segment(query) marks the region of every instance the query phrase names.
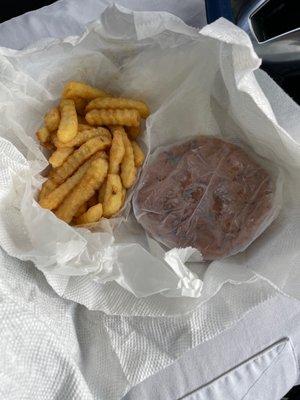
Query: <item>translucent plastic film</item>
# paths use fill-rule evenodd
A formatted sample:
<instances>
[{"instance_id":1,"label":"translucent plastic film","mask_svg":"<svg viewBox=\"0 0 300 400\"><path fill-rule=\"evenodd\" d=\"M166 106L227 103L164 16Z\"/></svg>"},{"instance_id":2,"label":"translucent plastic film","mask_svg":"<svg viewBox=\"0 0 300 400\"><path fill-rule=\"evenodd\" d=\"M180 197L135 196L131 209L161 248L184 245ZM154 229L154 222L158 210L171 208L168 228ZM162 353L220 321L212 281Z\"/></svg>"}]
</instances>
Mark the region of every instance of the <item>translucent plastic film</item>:
<instances>
[{"instance_id":1,"label":"translucent plastic film","mask_svg":"<svg viewBox=\"0 0 300 400\"><path fill-rule=\"evenodd\" d=\"M248 155L246 151L235 145L218 138L200 136L189 141L158 149L149 166L145 170L134 198L134 209L136 217L145 229L157 240L169 248L178 247L182 248L190 246L199 250L205 260L212 260L232 255L245 249L270 223L276 217L279 204L274 205L276 185L268 172Z\"/></svg>"}]
</instances>

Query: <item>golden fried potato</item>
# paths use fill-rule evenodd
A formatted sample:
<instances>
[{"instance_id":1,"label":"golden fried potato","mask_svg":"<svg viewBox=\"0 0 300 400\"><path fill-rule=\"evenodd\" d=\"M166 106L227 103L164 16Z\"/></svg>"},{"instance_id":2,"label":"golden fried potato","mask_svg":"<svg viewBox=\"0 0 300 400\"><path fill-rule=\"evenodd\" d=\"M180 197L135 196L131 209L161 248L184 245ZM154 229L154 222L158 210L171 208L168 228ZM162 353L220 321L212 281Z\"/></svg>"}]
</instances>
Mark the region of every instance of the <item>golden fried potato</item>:
<instances>
[{"instance_id":1,"label":"golden fried potato","mask_svg":"<svg viewBox=\"0 0 300 400\"><path fill-rule=\"evenodd\" d=\"M87 210L88 209L87 202L86 202L80 206L74 216L73 221L78 217L85 213Z\"/></svg>"},{"instance_id":2,"label":"golden fried potato","mask_svg":"<svg viewBox=\"0 0 300 400\"><path fill-rule=\"evenodd\" d=\"M123 188L121 180L119 175L115 174L108 174L106 187L103 205L103 217L109 218L116 214L121 208L123 204Z\"/></svg>"},{"instance_id":3,"label":"golden fried potato","mask_svg":"<svg viewBox=\"0 0 300 400\"><path fill-rule=\"evenodd\" d=\"M136 169L133 149L130 140L129 140L125 131L122 132L122 133L124 145L125 147L125 152L121 165L121 177L123 185L126 189L130 188L134 183L136 178Z\"/></svg>"},{"instance_id":4,"label":"golden fried potato","mask_svg":"<svg viewBox=\"0 0 300 400\"><path fill-rule=\"evenodd\" d=\"M92 126L88 125L85 121L85 123L79 123L78 126L78 132L79 132L91 129L95 129L94 126Z\"/></svg>"},{"instance_id":5,"label":"golden fried potato","mask_svg":"<svg viewBox=\"0 0 300 400\"><path fill-rule=\"evenodd\" d=\"M44 148L45 147L47 150L51 151L55 150L55 147L52 142L47 142L42 144Z\"/></svg>"},{"instance_id":6,"label":"golden fried potato","mask_svg":"<svg viewBox=\"0 0 300 400\"><path fill-rule=\"evenodd\" d=\"M96 193L87 201L87 204L88 208L89 208L97 204L98 204L99 200L98 202L98 192L94 192Z\"/></svg>"},{"instance_id":7,"label":"golden fried potato","mask_svg":"<svg viewBox=\"0 0 300 400\"><path fill-rule=\"evenodd\" d=\"M88 103L86 107L86 112L87 112L93 109L136 109L139 113L141 118L147 118L150 114L148 107L144 102L130 99L127 98L101 97L95 99Z\"/></svg>"},{"instance_id":8,"label":"golden fried potato","mask_svg":"<svg viewBox=\"0 0 300 400\"><path fill-rule=\"evenodd\" d=\"M124 205L126 198L126 190L123 186L122 193L122 207Z\"/></svg>"},{"instance_id":9,"label":"golden fried potato","mask_svg":"<svg viewBox=\"0 0 300 400\"><path fill-rule=\"evenodd\" d=\"M57 185L61 184L63 182L70 176L89 158L95 153L99 151L99 150L103 150L110 146L111 142L111 139L102 137L96 137L89 140L83 144L68 157L62 166L58 167L54 172L51 178Z\"/></svg>"},{"instance_id":10,"label":"golden fried potato","mask_svg":"<svg viewBox=\"0 0 300 400\"><path fill-rule=\"evenodd\" d=\"M58 129L60 121L60 112L58 108L59 107L54 107L48 112L47 112L44 118L44 122L46 127L49 131L50 132L56 131Z\"/></svg>"},{"instance_id":11,"label":"golden fried potato","mask_svg":"<svg viewBox=\"0 0 300 400\"><path fill-rule=\"evenodd\" d=\"M57 148L77 147L81 145L90 139L98 136L105 137L111 139L111 135L107 128L98 127L100 128L94 128L83 131L78 132L74 139L68 142L64 143L60 142L56 135L53 139L53 142Z\"/></svg>"},{"instance_id":12,"label":"golden fried potato","mask_svg":"<svg viewBox=\"0 0 300 400\"><path fill-rule=\"evenodd\" d=\"M97 204L92 206L83 214L76 218L74 218L74 223L77 225L81 225L86 224L95 223L99 221L101 217L103 212L103 208L101 202Z\"/></svg>"},{"instance_id":13,"label":"golden fried potato","mask_svg":"<svg viewBox=\"0 0 300 400\"><path fill-rule=\"evenodd\" d=\"M138 126L134 126L126 127L126 131L130 138L134 140L140 133L140 125Z\"/></svg>"},{"instance_id":14,"label":"golden fried potato","mask_svg":"<svg viewBox=\"0 0 300 400\"><path fill-rule=\"evenodd\" d=\"M72 98L73 102L74 100L76 110L79 115L80 116L84 117L85 113L85 109L88 103L88 100L83 98L77 97Z\"/></svg>"},{"instance_id":15,"label":"golden fried potato","mask_svg":"<svg viewBox=\"0 0 300 400\"><path fill-rule=\"evenodd\" d=\"M125 109L121 110L117 109L113 110L109 110L101 109L102 110L93 109L87 113L85 117L87 121L90 125L115 125L136 126L140 126L140 116L137 110L129 110Z\"/></svg>"},{"instance_id":16,"label":"golden fried potato","mask_svg":"<svg viewBox=\"0 0 300 400\"><path fill-rule=\"evenodd\" d=\"M64 199L69 192L79 183L91 165L93 161L101 157L100 151L94 155L81 166L75 173L59 186L55 188L49 193L40 197L39 204L44 208L52 210L58 207Z\"/></svg>"},{"instance_id":17,"label":"golden fried potato","mask_svg":"<svg viewBox=\"0 0 300 400\"><path fill-rule=\"evenodd\" d=\"M39 194L39 202L51 193L58 185L50 178L51 179L46 180L43 184L41 190Z\"/></svg>"},{"instance_id":18,"label":"golden fried potato","mask_svg":"<svg viewBox=\"0 0 300 400\"><path fill-rule=\"evenodd\" d=\"M108 162L100 157L99 159L93 161L90 167L85 174L82 179L75 187L66 197L55 213L57 217L68 223L70 223L75 214L80 206L88 200L102 184L107 174L108 168Z\"/></svg>"},{"instance_id":19,"label":"golden fried potato","mask_svg":"<svg viewBox=\"0 0 300 400\"><path fill-rule=\"evenodd\" d=\"M109 173L114 174L118 174L120 165L123 159L125 152L125 148L124 144L123 137L124 128L122 127L117 126L114 128L112 128L113 137L109 155Z\"/></svg>"},{"instance_id":20,"label":"golden fried potato","mask_svg":"<svg viewBox=\"0 0 300 400\"><path fill-rule=\"evenodd\" d=\"M124 205L126 198L126 191L135 183L138 168L144 163L145 155L135 139L140 134L141 126L141 119L149 117L149 108L144 102L122 97L113 97L101 90L84 83L76 81L69 81L64 86L61 101L59 107L53 107L44 117L44 125L37 133L38 140L47 149L54 150L49 158L49 162L52 167L49 172L47 181L43 183L39 196L39 203L41 207L51 210L62 220L73 225L80 225L92 223L99 221L102 215L108 218L115 216Z\"/></svg>"},{"instance_id":21,"label":"golden fried potato","mask_svg":"<svg viewBox=\"0 0 300 400\"><path fill-rule=\"evenodd\" d=\"M103 183L99 189L98 196L98 202L103 204L106 190L107 180L106 178Z\"/></svg>"},{"instance_id":22,"label":"golden fried potato","mask_svg":"<svg viewBox=\"0 0 300 400\"><path fill-rule=\"evenodd\" d=\"M69 99L62 99L60 105L61 118L57 132L57 136L60 141L65 143L73 139L76 135L78 131L78 121L74 101Z\"/></svg>"},{"instance_id":23,"label":"golden fried potato","mask_svg":"<svg viewBox=\"0 0 300 400\"><path fill-rule=\"evenodd\" d=\"M66 84L65 84L62 95L63 98L73 99L78 97L81 98L89 100L96 99L94 98L106 96L105 92L101 90L84 83L75 81L71 81Z\"/></svg>"},{"instance_id":24,"label":"golden fried potato","mask_svg":"<svg viewBox=\"0 0 300 400\"><path fill-rule=\"evenodd\" d=\"M50 141L50 137L51 137L49 130L48 131L47 127L43 126L37 131L36 135L39 141L43 144L44 144Z\"/></svg>"},{"instance_id":25,"label":"golden fried potato","mask_svg":"<svg viewBox=\"0 0 300 400\"><path fill-rule=\"evenodd\" d=\"M134 159L135 165L137 168L141 166L143 164L145 157L145 156L141 148L137 142L135 141L131 141L132 149L133 147Z\"/></svg>"},{"instance_id":26,"label":"golden fried potato","mask_svg":"<svg viewBox=\"0 0 300 400\"><path fill-rule=\"evenodd\" d=\"M59 149L58 149L53 152L49 159L49 163L51 164L53 168L56 168L62 165L69 155L74 151L73 147L67 147Z\"/></svg>"}]
</instances>

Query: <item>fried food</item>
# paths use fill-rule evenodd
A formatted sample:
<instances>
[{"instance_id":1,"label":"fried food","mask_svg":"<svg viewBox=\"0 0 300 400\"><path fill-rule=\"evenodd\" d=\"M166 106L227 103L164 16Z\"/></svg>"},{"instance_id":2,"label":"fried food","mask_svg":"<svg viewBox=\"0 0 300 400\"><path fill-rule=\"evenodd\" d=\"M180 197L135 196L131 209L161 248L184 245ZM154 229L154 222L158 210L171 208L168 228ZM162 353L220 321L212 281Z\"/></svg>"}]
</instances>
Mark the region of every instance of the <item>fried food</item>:
<instances>
[{"instance_id":1,"label":"fried food","mask_svg":"<svg viewBox=\"0 0 300 400\"><path fill-rule=\"evenodd\" d=\"M87 112L93 109L134 109L138 111L140 115L140 117L144 119L148 117L150 112L148 106L144 102L121 97L117 98L111 97L101 97L95 99L88 103L86 107L86 112Z\"/></svg>"},{"instance_id":2,"label":"fried food","mask_svg":"<svg viewBox=\"0 0 300 400\"><path fill-rule=\"evenodd\" d=\"M73 97L73 102L74 100L76 110L79 115L84 117L85 113L85 109L88 103L88 100L80 97Z\"/></svg>"},{"instance_id":3,"label":"fried food","mask_svg":"<svg viewBox=\"0 0 300 400\"><path fill-rule=\"evenodd\" d=\"M86 123L79 123L78 126L78 132L85 131L85 130L94 129L94 127L89 125Z\"/></svg>"},{"instance_id":4,"label":"fried food","mask_svg":"<svg viewBox=\"0 0 300 400\"><path fill-rule=\"evenodd\" d=\"M39 196L39 202L47 196L58 186L52 179L49 179L43 183Z\"/></svg>"},{"instance_id":5,"label":"fried food","mask_svg":"<svg viewBox=\"0 0 300 400\"><path fill-rule=\"evenodd\" d=\"M133 149L135 166L138 168L142 166L143 162L144 162L145 156L141 148L137 142L135 141L131 141L131 144Z\"/></svg>"},{"instance_id":6,"label":"fried food","mask_svg":"<svg viewBox=\"0 0 300 400\"><path fill-rule=\"evenodd\" d=\"M89 140L83 144L68 157L62 166L58 167L53 173L52 180L59 185L63 182L70 176L89 158L95 153L100 150L103 150L110 146L111 141L112 140L101 136L100 137L96 137Z\"/></svg>"},{"instance_id":7,"label":"fried food","mask_svg":"<svg viewBox=\"0 0 300 400\"><path fill-rule=\"evenodd\" d=\"M126 132L124 131L123 130L122 134L125 151L123 159L121 165L121 177L123 185L126 189L128 189L134 184L136 177L136 168L135 164L133 148L130 141L127 136Z\"/></svg>"},{"instance_id":8,"label":"fried food","mask_svg":"<svg viewBox=\"0 0 300 400\"><path fill-rule=\"evenodd\" d=\"M93 196L87 201L87 207L89 208L97 204L98 204L98 192L95 192Z\"/></svg>"},{"instance_id":9,"label":"fried food","mask_svg":"<svg viewBox=\"0 0 300 400\"><path fill-rule=\"evenodd\" d=\"M111 139L111 135L109 131L105 128L100 127L98 128L93 128L78 132L74 139L68 142L64 143L60 142L56 135L53 139L53 142L57 148L77 147L81 145L92 138L99 136L104 137Z\"/></svg>"},{"instance_id":10,"label":"fried food","mask_svg":"<svg viewBox=\"0 0 300 400\"><path fill-rule=\"evenodd\" d=\"M47 142L42 144L45 149L46 147L46 149L51 151L54 150L55 150L55 148L52 142Z\"/></svg>"},{"instance_id":11,"label":"fried food","mask_svg":"<svg viewBox=\"0 0 300 400\"><path fill-rule=\"evenodd\" d=\"M106 190L107 180L106 178L103 183L99 189L98 196L98 201L103 204Z\"/></svg>"},{"instance_id":12,"label":"fried food","mask_svg":"<svg viewBox=\"0 0 300 400\"><path fill-rule=\"evenodd\" d=\"M95 154L80 167L75 173L59 186L55 186L52 190L44 195L39 199L39 204L44 208L52 210L58 207L64 199L69 192L79 183L91 165L93 161L99 158L103 158L103 154L104 152L99 152ZM51 184L45 185L51 189L50 186L54 182L50 179Z\"/></svg>"},{"instance_id":13,"label":"fried food","mask_svg":"<svg viewBox=\"0 0 300 400\"><path fill-rule=\"evenodd\" d=\"M56 168L62 165L63 163L67 158L74 150L73 147L64 147L66 148L61 148L54 151L50 157L49 159L49 163L51 164L53 168Z\"/></svg>"},{"instance_id":14,"label":"fried food","mask_svg":"<svg viewBox=\"0 0 300 400\"><path fill-rule=\"evenodd\" d=\"M85 213L87 210L88 209L87 202L86 202L80 206L74 216L73 221L78 217Z\"/></svg>"},{"instance_id":15,"label":"fried food","mask_svg":"<svg viewBox=\"0 0 300 400\"><path fill-rule=\"evenodd\" d=\"M85 117L87 121L90 125L116 125L135 126L139 126L140 122L140 116L137 110L131 110L125 109L121 110L117 109L113 110L109 110L101 109L102 110L93 109L87 113Z\"/></svg>"},{"instance_id":16,"label":"fried food","mask_svg":"<svg viewBox=\"0 0 300 400\"><path fill-rule=\"evenodd\" d=\"M103 213L103 208L101 202L97 204L92 206L84 213L78 217L74 219L74 223L77 225L81 225L86 224L95 223L99 221Z\"/></svg>"},{"instance_id":17,"label":"fried food","mask_svg":"<svg viewBox=\"0 0 300 400\"><path fill-rule=\"evenodd\" d=\"M62 99L60 105L61 118L57 132L57 136L60 141L65 143L73 139L76 135L78 131L78 121L74 101L70 99Z\"/></svg>"},{"instance_id":18,"label":"fried food","mask_svg":"<svg viewBox=\"0 0 300 400\"><path fill-rule=\"evenodd\" d=\"M62 220L73 225L81 225L96 222L103 216L110 218L117 214L125 203L127 190L134 184L137 174L137 168L141 166L145 157L142 150L135 140L140 133L141 125L141 118L147 118L149 114L149 108L144 102L121 97L113 97L101 90L84 83L75 81L71 81L65 84L59 106L54 107L47 112L44 117L44 124L36 134L39 141L44 147L51 151L49 161L51 167L47 171L48 178L43 184L38 197L40 206L53 212Z\"/></svg>"},{"instance_id":19,"label":"fried food","mask_svg":"<svg viewBox=\"0 0 300 400\"><path fill-rule=\"evenodd\" d=\"M71 81L66 84L65 85L63 90L62 97L68 99L73 99L78 97L83 99L92 100L96 98L106 96L105 92L101 90L84 83L76 81Z\"/></svg>"},{"instance_id":20,"label":"fried food","mask_svg":"<svg viewBox=\"0 0 300 400\"><path fill-rule=\"evenodd\" d=\"M109 218L116 214L121 208L123 204L123 188L121 180L119 175L115 174L108 174L107 179L106 188L104 197L103 208L103 217Z\"/></svg>"},{"instance_id":21,"label":"fried food","mask_svg":"<svg viewBox=\"0 0 300 400\"><path fill-rule=\"evenodd\" d=\"M126 197L126 190L123 186L122 193L122 207L124 205Z\"/></svg>"},{"instance_id":22,"label":"fried food","mask_svg":"<svg viewBox=\"0 0 300 400\"><path fill-rule=\"evenodd\" d=\"M68 223L70 223L75 214L80 206L88 200L102 184L107 174L108 168L108 162L101 157L93 162L85 174L82 179L66 197L55 213L57 217Z\"/></svg>"},{"instance_id":23,"label":"fried food","mask_svg":"<svg viewBox=\"0 0 300 400\"><path fill-rule=\"evenodd\" d=\"M131 139L133 140L137 138L136 137L140 134L140 125L138 126L130 126L126 127L126 131Z\"/></svg>"},{"instance_id":24,"label":"fried food","mask_svg":"<svg viewBox=\"0 0 300 400\"><path fill-rule=\"evenodd\" d=\"M51 137L49 130L48 131L47 127L43 126L37 131L36 135L39 141L43 144L48 143Z\"/></svg>"},{"instance_id":25,"label":"fried food","mask_svg":"<svg viewBox=\"0 0 300 400\"><path fill-rule=\"evenodd\" d=\"M58 129L60 121L60 112L58 108L59 107L53 107L50 111L45 114L44 121L46 127L49 131L50 132L56 131Z\"/></svg>"},{"instance_id":26,"label":"fried food","mask_svg":"<svg viewBox=\"0 0 300 400\"><path fill-rule=\"evenodd\" d=\"M120 126L116 126L115 128L111 128L112 130L113 137L109 155L109 173L112 174L118 174L121 162L122 162L125 152L125 147L123 139L124 128Z\"/></svg>"}]
</instances>

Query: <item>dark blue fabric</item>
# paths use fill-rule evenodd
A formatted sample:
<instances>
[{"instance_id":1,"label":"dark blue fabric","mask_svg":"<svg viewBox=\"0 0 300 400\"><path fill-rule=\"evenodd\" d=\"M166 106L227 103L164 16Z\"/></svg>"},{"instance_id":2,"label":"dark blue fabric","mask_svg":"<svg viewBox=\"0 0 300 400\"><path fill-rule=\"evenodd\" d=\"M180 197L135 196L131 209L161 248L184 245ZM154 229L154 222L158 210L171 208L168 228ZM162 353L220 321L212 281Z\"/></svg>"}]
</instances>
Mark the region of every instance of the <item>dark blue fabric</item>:
<instances>
[{"instance_id":1,"label":"dark blue fabric","mask_svg":"<svg viewBox=\"0 0 300 400\"><path fill-rule=\"evenodd\" d=\"M233 21L233 15L232 11L231 2L230 0L206 0L206 9L207 19L208 23L210 23L221 17L223 17L231 21Z\"/></svg>"}]
</instances>

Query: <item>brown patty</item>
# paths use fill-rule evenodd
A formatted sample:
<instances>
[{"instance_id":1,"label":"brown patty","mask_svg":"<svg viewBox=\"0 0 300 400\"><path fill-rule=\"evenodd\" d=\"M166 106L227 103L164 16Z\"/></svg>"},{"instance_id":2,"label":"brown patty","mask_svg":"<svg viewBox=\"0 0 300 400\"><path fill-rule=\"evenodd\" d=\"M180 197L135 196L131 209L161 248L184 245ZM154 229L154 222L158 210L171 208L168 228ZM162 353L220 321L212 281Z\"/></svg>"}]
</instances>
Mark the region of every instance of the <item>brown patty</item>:
<instances>
[{"instance_id":1,"label":"brown patty","mask_svg":"<svg viewBox=\"0 0 300 400\"><path fill-rule=\"evenodd\" d=\"M275 189L275 186L268 172L247 155L245 151L235 145L216 138L201 136L187 142L173 146L161 152L151 164L147 166L142 178L140 187L134 198L134 208L135 214L142 226L156 239L170 248L191 246L200 250L205 260L213 260L234 254L246 247L256 236L266 218L270 216Z\"/></svg>"}]
</instances>

